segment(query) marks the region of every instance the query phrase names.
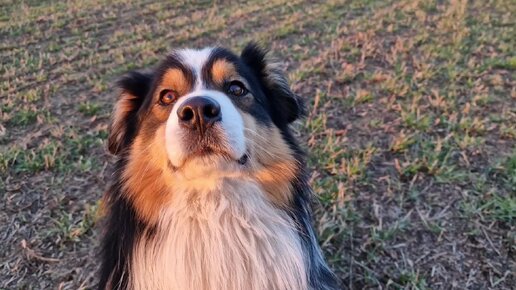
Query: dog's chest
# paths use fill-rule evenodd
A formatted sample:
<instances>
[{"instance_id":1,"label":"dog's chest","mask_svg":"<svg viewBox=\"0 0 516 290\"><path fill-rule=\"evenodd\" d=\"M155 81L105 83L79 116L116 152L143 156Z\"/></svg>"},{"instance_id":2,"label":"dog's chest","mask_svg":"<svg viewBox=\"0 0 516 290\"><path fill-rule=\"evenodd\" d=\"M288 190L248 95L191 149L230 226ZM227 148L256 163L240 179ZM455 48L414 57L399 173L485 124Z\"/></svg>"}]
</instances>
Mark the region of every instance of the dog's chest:
<instances>
[{"instance_id":1,"label":"dog's chest","mask_svg":"<svg viewBox=\"0 0 516 290\"><path fill-rule=\"evenodd\" d=\"M230 192L212 192L176 198L162 215L160 223L154 235L141 238L135 249L131 266L130 283L134 289L207 289L243 289L247 290L260 289L307 289L306 267L299 236L291 219L286 213L272 206L266 199L257 186L247 186L236 189L232 187Z\"/></svg>"}]
</instances>

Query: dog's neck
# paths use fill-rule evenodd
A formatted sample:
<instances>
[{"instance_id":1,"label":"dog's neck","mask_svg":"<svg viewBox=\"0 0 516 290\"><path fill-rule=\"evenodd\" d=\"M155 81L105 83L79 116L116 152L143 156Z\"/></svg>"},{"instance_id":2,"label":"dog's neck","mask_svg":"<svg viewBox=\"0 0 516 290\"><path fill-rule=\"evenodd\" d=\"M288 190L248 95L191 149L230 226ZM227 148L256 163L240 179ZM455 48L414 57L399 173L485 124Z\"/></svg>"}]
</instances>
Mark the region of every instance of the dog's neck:
<instances>
[{"instance_id":1,"label":"dog's neck","mask_svg":"<svg viewBox=\"0 0 516 290\"><path fill-rule=\"evenodd\" d=\"M222 178L197 188L189 188L183 187L180 191L174 190L170 203L163 207L155 233L151 235L145 235L137 242L132 261L130 283L134 289L265 289L307 289L306 262L294 223L286 211L276 208L259 185L251 180L230 178Z\"/></svg>"}]
</instances>

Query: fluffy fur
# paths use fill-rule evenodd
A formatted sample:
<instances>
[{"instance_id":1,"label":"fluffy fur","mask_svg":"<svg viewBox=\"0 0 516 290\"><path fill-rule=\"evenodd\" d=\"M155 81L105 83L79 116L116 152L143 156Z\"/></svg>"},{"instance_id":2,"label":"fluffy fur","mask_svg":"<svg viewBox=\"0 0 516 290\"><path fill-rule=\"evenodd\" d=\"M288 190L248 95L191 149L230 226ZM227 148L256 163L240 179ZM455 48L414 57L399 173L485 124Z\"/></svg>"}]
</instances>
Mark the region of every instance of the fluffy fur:
<instances>
[{"instance_id":1,"label":"fluffy fur","mask_svg":"<svg viewBox=\"0 0 516 290\"><path fill-rule=\"evenodd\" d=\"M155 239L143 239L138 242L133 259L130 283L139 289L307 289L307 279L300 241L291 218L283 211L274 207L267 199L259 185L251 180L241 180L228 178L214 182L213 187L198 192L179 187L181 194L175 195L167 211L162 212Z\"/></svg>"},{"instance_id":2,"label":"fluffy fur","mask_svg":"<svg viewBox=\"0 0 516 290\"><path fill-rule=\"evenodd\" d=\"M302 102L290 89L285 78L278 68L267 60L265 52L252 43L238 56L222 48L173 51L154 71L129 73L119 81L120 97L115 107L109 140L109 150L118 157L111 187L104 198L107 211L99 289L303 289L338 289L336 279L325 263L311 223L310 194L303 154L290 131L289 124L304 113ZM220 105L222 118L203 134L184 128L177 116L180 105L197 96L209 97ZM248 89L242 96L231 95L227 88L236 80ZM178 98L173 104L163 105L159 99L172 89Z\"/></svg>"}]
</instances>

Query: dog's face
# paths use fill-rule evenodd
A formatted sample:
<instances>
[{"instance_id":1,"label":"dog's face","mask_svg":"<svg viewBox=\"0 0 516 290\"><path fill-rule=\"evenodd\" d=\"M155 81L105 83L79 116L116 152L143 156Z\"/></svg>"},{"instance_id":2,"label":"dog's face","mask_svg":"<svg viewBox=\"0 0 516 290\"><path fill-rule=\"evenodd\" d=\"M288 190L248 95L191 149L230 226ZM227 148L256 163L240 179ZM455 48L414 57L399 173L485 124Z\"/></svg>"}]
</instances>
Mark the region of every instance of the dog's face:
<instances>
[{"instance_id":1,"label":"dog's face","mask_svg":"<svg viewBox=\"0 0 516 290\"><path fill-rule=\"evenodd\" d=\"M188 190L202 190L216 185L218 180L225 178L250 178L260 184L269 195L272 201L284 206L290 198L290 184L300 168L292 147L288 125L302 114L302 106L299 98L291 92L283 75L272 65L267 62L264 52L254 45L248 45L239 57L224 49L210 48L199 50L177 50L168 55L155 71L148 73L133 72L122 78L119 84L122 90L120 98L115 108L109 140L109 148L112 153L123 156L127 163L123 169L128 193L138 207L138 212L149 219L159 206L165 204L170 193Z\"/></svg>"}]
</instances>

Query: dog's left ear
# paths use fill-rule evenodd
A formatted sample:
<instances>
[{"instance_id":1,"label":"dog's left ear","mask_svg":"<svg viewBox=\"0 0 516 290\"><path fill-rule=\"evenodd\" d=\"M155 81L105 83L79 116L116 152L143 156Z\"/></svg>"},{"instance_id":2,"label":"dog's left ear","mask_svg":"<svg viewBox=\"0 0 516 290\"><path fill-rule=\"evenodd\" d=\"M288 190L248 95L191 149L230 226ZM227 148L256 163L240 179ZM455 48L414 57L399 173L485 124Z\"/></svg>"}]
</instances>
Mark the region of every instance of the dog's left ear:
<instances>
[{"instance_id":1,"label":"dog's left ear","mask_svg":"<svg viewBox=\"0 0 516 290\"><path fill-rule=\"evenodd\" d=\"M305 109L304 104L301 98L292 92L285 76L276 63L270 62L267 58L267 51L263 49L255 43L249 43L243 50L241 54L241 58L245 64L247 64L258 78L261 83L267 97L271 105L273 121L281 123L290 123L305 115Z\"/></svg>"},{"instance_id":2,"label":"dog's left ear","mask_svg":"<svg viewBox=\"0 0 516 290\"><path fill-rule=\"evenodd\" d=\"M108 149L112 154L117 155L121 153L131 143L135 133L138 121L137 113L150 89L153 76L150 72L131 71L117 81L117 85L120 91L119 96L113 111L112 118L108 140Z\"/></svg>"}]
</instances>

